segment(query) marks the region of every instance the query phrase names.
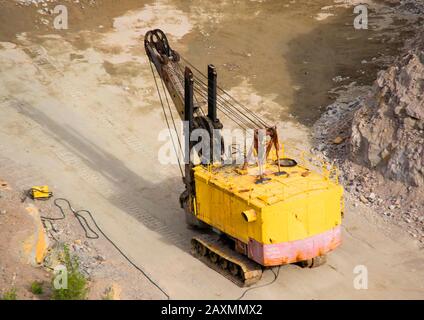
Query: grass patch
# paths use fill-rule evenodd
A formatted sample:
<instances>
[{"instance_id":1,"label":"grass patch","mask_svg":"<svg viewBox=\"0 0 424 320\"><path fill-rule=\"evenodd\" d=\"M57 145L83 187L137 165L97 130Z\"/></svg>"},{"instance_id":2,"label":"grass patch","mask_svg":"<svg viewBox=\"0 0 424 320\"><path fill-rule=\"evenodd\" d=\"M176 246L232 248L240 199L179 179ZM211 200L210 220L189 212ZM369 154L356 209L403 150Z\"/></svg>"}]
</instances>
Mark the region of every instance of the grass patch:
<instances>
[{"instance_id":1,"label":"grass patch","mask_svg":"<svg viewBox=\"0 0 424 320\"><path fill-rule=\"evenodd\" d=\"M57 275L53 278L52 285L52 300L83 300L87 298L88 289L87 284L87 280L81 272L79 268L79 259L75 256L71 256L68 246L65 245L63 253L63 263L66 268L67 280L67 285L62 288L56 288L55 281ZM63 281L61 284L65 284Z\"/></svg>"},{"instance_id":2,"label":"grass patch","mask_svg":"<svg viewBox=\"0 0 424 320\"><path fill-rule=\"evenodd\" d=\"M35 295L39 295L43 294L43 283L39 281L33 281L31 284L31 292Z\"/></svg>"},{"instance_id":3,"label":"grass patch","mask_svg":"<svg viewBox=\"0 0 424 320\"><path fill-rule=\"evenodd\" d=\"M17 299L16 288L13 288L3 294L2 300L15 300Z\"/></svg>"}]
</instances>

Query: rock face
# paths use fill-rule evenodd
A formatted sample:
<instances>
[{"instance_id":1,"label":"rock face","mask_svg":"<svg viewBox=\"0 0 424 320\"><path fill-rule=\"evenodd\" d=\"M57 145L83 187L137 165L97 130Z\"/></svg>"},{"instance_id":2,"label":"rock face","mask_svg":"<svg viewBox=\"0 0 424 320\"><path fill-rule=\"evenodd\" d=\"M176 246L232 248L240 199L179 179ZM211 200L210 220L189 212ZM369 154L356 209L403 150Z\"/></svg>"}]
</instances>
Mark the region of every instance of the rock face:
<instances>
[{"instance_id":1,"label":"rock face","mask_svg":"<svg viewBox=\"0 0 424 320\"><path fill-rule=\"evenodd\" d=\"M397 60L396 64L385 71L380 72L372 91L363 104L355 113L352 125L352 134L350 148L350 153L353 161L377 170L390 179L401 181L412 186L424 186L424 39L417 39L412 50Z\"/></svg>"}]
</instances>

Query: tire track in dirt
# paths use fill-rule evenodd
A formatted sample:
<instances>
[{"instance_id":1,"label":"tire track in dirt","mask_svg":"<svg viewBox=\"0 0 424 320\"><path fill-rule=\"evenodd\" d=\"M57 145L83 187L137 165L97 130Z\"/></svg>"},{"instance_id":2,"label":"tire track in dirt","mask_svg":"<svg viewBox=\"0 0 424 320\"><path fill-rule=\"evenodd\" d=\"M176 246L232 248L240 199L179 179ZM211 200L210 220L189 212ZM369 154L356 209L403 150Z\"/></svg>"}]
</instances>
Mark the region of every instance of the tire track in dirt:
<instances>
[{"instance_id":1,"label":"tire track in dirt","mask_svg":"<svg viewBox=\"0 0 424 320\"><path fill-rule=\"evenodd\" d=\"M38 142L40 147L47 145L54 146L48 150L55 156L66 166L72 170L75 174L81 178L84 183L88 183L97 193L135 218L151 230L160 233L166 240L187 252L189 251L189 242L187 236L177 233L172 228L145 209L140 202L134 199L130 186L120 186L114 185L101 174L93 170L82 157L74 153L65 145L66 141L60 142L47 133L42 124L25 117L26 110L32 107L20 101L12 100L12 107L24 114L25 123L27 124L26 135L30 135ZM22 174L22 178L18 178L18 186L20 189L27 188L34 185L34 181L43 181L40 175L37 179L30 173L36 169L30 171L26 171ZM130 145L126 145L130 152L137 152L137 149L143 148L142 144L138 142L136 137L130 135L128 139ZM6 170L16 173L18 171L15 165L10 165ZM122 137L124 133L119 133L118 137ZM113 129L118 131L117 126Z\"/></svg>"}]
</instances>

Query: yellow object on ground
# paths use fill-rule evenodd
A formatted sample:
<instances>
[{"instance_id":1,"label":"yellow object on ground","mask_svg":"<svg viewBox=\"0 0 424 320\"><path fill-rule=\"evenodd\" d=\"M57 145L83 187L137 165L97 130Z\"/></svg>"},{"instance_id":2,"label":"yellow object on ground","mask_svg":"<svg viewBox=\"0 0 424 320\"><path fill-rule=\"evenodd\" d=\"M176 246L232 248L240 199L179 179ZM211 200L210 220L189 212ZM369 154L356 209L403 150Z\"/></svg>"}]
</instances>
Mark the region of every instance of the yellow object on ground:
<instances>
[{"instance_id":1,"label":"yellow object on ground","mask_svg":"<svg viewBox=\"0 0 424 320\"><path fill-rule=\"evenodd\" d=\"M47 186L35 186L30 189L30 191L31 197L34 199L44 199L52 197L52 192L49 191L49 187Z\"/></svg>"}]
</instances>

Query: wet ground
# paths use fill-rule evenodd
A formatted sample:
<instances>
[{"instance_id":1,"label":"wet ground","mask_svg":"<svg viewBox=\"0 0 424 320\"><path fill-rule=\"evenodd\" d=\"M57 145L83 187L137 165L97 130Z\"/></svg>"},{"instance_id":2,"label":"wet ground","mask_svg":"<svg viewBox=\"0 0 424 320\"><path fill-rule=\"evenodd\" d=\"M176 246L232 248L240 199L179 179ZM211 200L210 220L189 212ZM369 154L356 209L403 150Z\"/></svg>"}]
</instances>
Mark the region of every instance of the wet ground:
<instances>
[{"instance_id":1,"label":"wet ground","mask_svg":"<svg viewBox=\"0 0 424 320\"><path fill-rule=\"evenodd\" d=\"M365 66L362 61L368 62L382 54L393 54L402 41L392 41L389 45L385 43L384 32L371 30L356 30L353 26L354 15L351 8L337 8L322 11L321 8L329 5L332 1L318 1L259 1L244 3L240 6L226 5L225 13L217 14L217 21L211 18L210 22L202 26L200 32L194 32L187 37L188 57L198 65L203 66L210 61L221 68L221 81L228 87L236 86L246 80L261 96L272 96L281 109L275 109L266 114L275 121L286 120L291 115L304 124L309 125L318 118L323 108L331 102L333 97L328 93L336 84L332 79L338 76L346 79L344 84L355 81L359 84L371 84L375 78L379 65L369 63ZM335 15L321 18L320 13L330 13Z\"/></svg>"},{"instance_id":2,"label":"wet ground","mask_svg":"<svg viewBox=\"0 0 424 320\"><path fill-rule=\"evenodd\" d=\"M220 84L226 88L243 86L263 97L268 97L272 103L256 106L254 98L250 107L259 111L275 122L287 120L293 117L300 123L309 126L318 118L325 106L334 101L335 95L329 91L337 86L355 81L359 84L371 84L382 65L376 58L386 55L394 55L403 42L404 36L402 29L406 21L390 21L385 9L370 7L369 30L356 30L353 26L354 15L352 7L326 0L280 1L220 1L216 2L198 1L194 5L185 1L123 1L98 1L91 4L87 1L81 1L82 5L71 5L69 15L69 31L53 31L71 39L76 46L81 49L93 46L89 36L75 36L88 31L101 34L106 33L118 24L123 28L127 24L135 26L144 20L152 27L158 27L171 34L173 45L182 51L183 55L201 69L205 69L208 63L214 63L218 68ZM13 40L17 32L27 32L30 38L51 31L52 16L41 16L51 22L47 26L40 22L40 15L31 7L20 7L18 16L13 1L8 1L0 13L1 29L0 40ZM137 12L144 8L149 12L137 16ZM126 19L118 18L127 13L135 12ZM393 37L393 27L399 28L397 36ZM117 46L128 46L124 38ZM172 33L178 34L178 43L172 38ZM167 31L166 25L173 29ZM335 82L337 78L343 80Z\"/></svg>"}]
</instances>

